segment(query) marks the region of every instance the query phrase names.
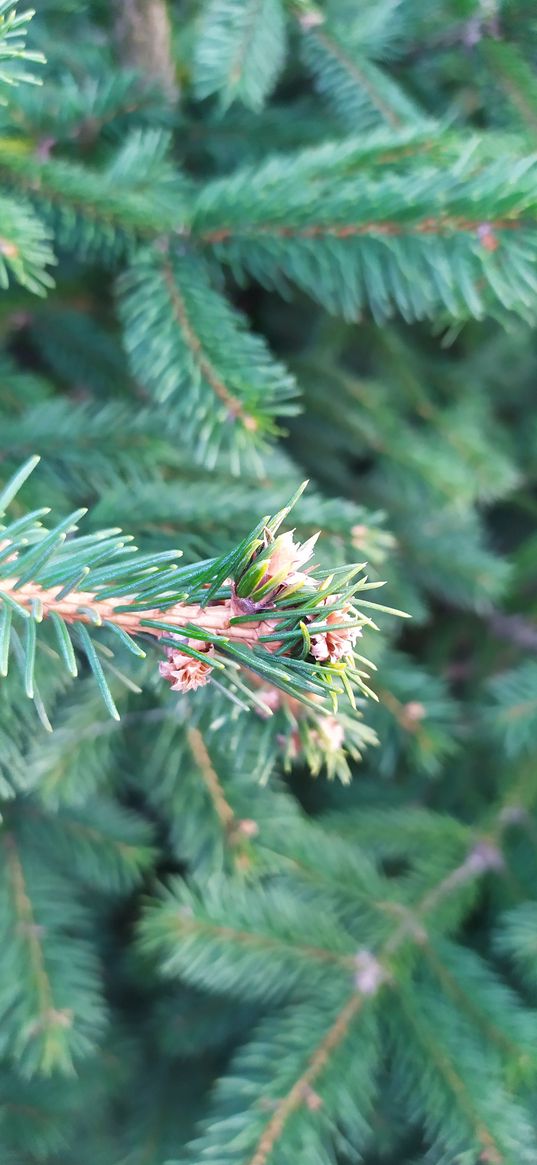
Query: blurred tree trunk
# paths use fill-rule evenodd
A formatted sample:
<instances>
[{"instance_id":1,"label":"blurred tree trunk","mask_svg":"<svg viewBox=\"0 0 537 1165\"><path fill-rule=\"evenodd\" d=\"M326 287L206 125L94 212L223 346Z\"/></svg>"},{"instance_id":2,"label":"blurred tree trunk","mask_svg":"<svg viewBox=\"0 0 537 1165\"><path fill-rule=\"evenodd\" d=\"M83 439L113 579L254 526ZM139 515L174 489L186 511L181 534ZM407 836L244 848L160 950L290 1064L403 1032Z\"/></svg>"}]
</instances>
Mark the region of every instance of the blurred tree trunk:
<instances>
[{"instance_id":1,"label":"blurred tree trunk","mask_svg":"<svg viewBox=\"0 0 537 1165\"><path fill-rule=\"evenodd\" d=\"M177 100L178 90L175 68L171 48L171 28L165 0L115 0L116 17L115 22L116 38L121 58L125 64L139 70L149 79L156 81L172 101Z\"/></svg>"}]
</instances>

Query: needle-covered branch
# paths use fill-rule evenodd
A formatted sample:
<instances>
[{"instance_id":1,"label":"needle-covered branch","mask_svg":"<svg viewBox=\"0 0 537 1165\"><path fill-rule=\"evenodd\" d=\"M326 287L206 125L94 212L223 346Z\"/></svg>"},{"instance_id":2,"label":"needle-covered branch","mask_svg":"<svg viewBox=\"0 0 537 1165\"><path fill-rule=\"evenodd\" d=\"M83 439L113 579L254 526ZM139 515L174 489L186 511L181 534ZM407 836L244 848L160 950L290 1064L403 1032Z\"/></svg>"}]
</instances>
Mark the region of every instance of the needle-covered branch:
<instances>
[{"instance_id":1,"label":"needle-covered branch","mask_svg":"<svg viewBox=\"0 0 537 1165\"><path fill-rule=\"evenodd\" d=\"M0 527L0 657L2 674L7 674L12 646L19 655L28 696L37 694L34 676L40 624L53 625L57 649L70 675L77 675L77 650L83 651L113 717L119 716L106 679L106 658L96 630L103 627L126 650L143 657L151 640L166 650L159 671L175 691L188 692L220 677L234 698L272 714L262 695L245 684L241 674L246 670L300 702L330 700L333 708L344 693L353 701L353 688L370 695L365 673L353 650L365 626L375 627L367 612L371 609L388 610L363 597L372 586L360 565L327 570L300 569L311 559L317 535L300 546L290 533L278 534L295 499L273 518L265 517L231 552L192 565L180 566L178 549L143 555L116 528L80 537L76 530L85 510L76 511L49 529L43 523L48 511L40 509ZM4 512L37 462L34 457L9 481L0 497L0 512Z\"/></svg>"},{"instance_id":2,"label":"needle-covered branch","mask_svg":"<svg viewBox=\"0 0 537 1165\"><path fill-rule=\"evenodd\" d=\"M330 884L333 837L325 833L322 855L310 843L306 848L312 866L318 864L317 898L309 885L303 899L298 868L298 882L263 886L244 887L232 880L203 895L177 883L146 910L139 939L146 956L160 956L164 976L220 989L234 998L292 1001L289 1006L262 1020L216 1088L211 1109L185 1161L219 1150L230 1115L238 1132L223 1160L230 1165L283 1165L288 1146L318 1145L344 1134L355 1147L370 1138L370 1111L380 1084L377 1019L388 1019L391 1052L394 1056L393 1087L405 1097L410 1074L416 1091L416 1103L425 1120L432 1109L431 1128L440 1146L476 1141L477 1150L505 1145L510 1128L518 1151L534 1142L525 1112L511 1102L502 1080L502 1064L484 1041L496 1019L496 1006L501 999L505 1013L494 1034L501 1041L508 1037L522 1055L532 1054L523 1026L533 1019L476 954L465 961L444 951L441 970L454 968L454 978L436 985L423 967L425 951L435 955L440 912L452 919L473 900L486 874L503 872L502 849L508 819L502 809L495 815L487 840L473 830L435 865L429 854L427 879L411 886L408 900L391 902L388 881L381 881L379 900L370 902L384 922L380 935L366 929L361 913L360 887L353 882L349 893L355 904L346 922L336 903L342 879ZM455 1032L447 1030L453 1013L447 1009L445 992L454 988L471 1007L471 1023L461 1018ZM487 1053L490 1057L477 1098L473 1089L471 1062L482 1065ZM426 1071L434 1082L432 1101L427 1093ZM353 857L347 854L343 868L348 872ZM311 941L311 927L315 919L316 946ZM391 813L383 815L388 833ZM492 1102L501 1095L498 1112ZM327 893L334 907L327 911Z\"/></svg>"},{"instance_id":3,"label":"needle-covered branch","mask_svg":"<svg viewBox=\"0 0 537 1165\"><path fill-rule=\"evenodd\" d=\"M37 84L41 84L41 79L32 73L21 68L21 62L27 62L38 64L44 64L45 59L41 52L29 50L26 46L26 40L29 24L34 14L34 10L30 9L19 12L12 0L0 0L0 83L12 86L22 82Z\"/></svg>"},{"instance_id":4,"label":"needle-covered branch","mask_svg":"<svg viewBox=\"0 0 537 1165\"><path fill-rule=\"evenodd\" d=\"M256 173L246 168L206 185L196 200L191 236L234 271L235 278L252 277L270 288L300 287L332 312L356 320L367 306L379 321L397 310L407 320L436 317L443 311L456 318L482 317L487 310L500 308L533 318L532 298L535 293L533 264L536 242L536 170L531 158L469 166L472 150L470 141L468 152L461 148L458 161L442 170L419 162L407 173L341 175L335 183L327 165L324 176L312 172L311 153L294 159L293 173L284 160L276 158Z\"/></svg>"},{"instance_id":5,"label":"needle-covered branch","mask_svg":"<svg viewBox=\"0 0 537 1165\"><path fill-rule=\"evenodd\" d=\"M212 466L219 456L228 457L237 473L243 460L277 430L274 418L298 411L293 399L297 392L293 376L273 357L264 341L247 330L246 321L211 284L210 274L201 256L178 247L162 251L144 250L123 275L119 287L119 307L125 330L125 343L134 376L161 403L169 403L182 423L182 439L198 451L199 459Z\"/></svg>"}]
</instances>

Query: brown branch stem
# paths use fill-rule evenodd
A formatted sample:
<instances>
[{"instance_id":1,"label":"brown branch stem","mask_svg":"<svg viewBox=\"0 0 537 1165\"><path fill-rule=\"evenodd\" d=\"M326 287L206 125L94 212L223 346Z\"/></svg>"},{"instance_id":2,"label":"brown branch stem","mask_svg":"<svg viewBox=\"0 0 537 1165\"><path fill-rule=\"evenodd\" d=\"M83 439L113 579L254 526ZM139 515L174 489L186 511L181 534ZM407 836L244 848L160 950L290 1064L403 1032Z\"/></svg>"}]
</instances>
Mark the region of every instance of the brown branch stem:
<instances>
[{"instance_id":1,"label":"brown branch stem","mask_svg":"<svg viewBox=\"0 0 537 1165\"><path fill-rule=\"evenodd\" d=\"M353 1020L361 1010L364 1003L363 997L356 992L346 1003L311 1057L305 1072L298 1078L288 1094L278 1104L259 1141L254 1153L247 1165L265 1165L290 1116L305 1100L311 1088L329 1060L331 1054L339 1045L345 1037Z\"/></svg>"},{"instance_id":2,"label":"brown branch stem","mask_svg":"<svg viewBox=\"0 0 537 1165\"><path fill-rule=\"evenodd\" d=\"M467 219L462 217L445 215L437 218L429 217L414 223L397 222L388 220L376 222L341 224L320 223L307 226L288 226L277 223L257 224L242 228L227 227L200 233L198 237L203 244L212 245L236 237L252 239L262 235L282 238L305 239L317 238L382 237L433 235L446 237L459 233L477 234L479 228L483 226L483 219ZM487 220L487 225L492 232L522 229L530 224L521 219L503 218L495 220Z\"/></svg>"},{"instance_id":3,"label":"brown branch stem","mask_svg":"<svg viewBox=\"0 0 537 1165\"><path fill-rule=\"evenodd\" d=\"M82 623L88 625L113 624L133 636L148 635L158 639L170 633L147 625L147 621L158 621L174 626L179 634L189 625L205 630L211 636L215 635L249 646L254 645L260 635L270 633L272 626L266 622L231 625L233 611L228 601L206 606L178 603L166 609L148 609L116 610L117 605L126 606L129 601L128 597L117 599L100 599L98 595L91 592L74 591L62 598L58 598L58 587L45 589L34 583L27 583L16 589L17 579L13 577L0 579L0 602L3 594L11 596L24 608L30 610L35 600L41 603L44 618L56 612L68 624Z\"/></svg>"},{"instance_id":4,"label":"brown branch stem","mask_svg":"<svg viewBox=\"0 0 537 1165\"><path fill-rule=\"evenodd\" d=\"M211 799L217 817L225 833L229 834L235 822L235 815L225 796L202 734L198 728L189 728L186 733L189 748L198 767Z\"/></svg>"}]
</instances>

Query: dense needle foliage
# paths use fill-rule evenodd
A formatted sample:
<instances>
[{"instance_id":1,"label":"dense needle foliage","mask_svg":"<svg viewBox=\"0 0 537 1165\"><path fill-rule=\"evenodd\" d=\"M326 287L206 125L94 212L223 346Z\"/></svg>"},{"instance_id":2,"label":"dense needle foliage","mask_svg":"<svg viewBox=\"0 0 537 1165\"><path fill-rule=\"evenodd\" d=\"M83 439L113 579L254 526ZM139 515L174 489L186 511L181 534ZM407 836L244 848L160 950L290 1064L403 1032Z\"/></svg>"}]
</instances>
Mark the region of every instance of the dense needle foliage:
<instances>
[{"instance_id":1,"label":"dense needle foliage","mask_svg":"<svg viewBox=\"0 0 537 1165\"><path fill-rule=\"evenodd\" d=\"M527 0L168 0L42 0L36 16L0 0L0 1164L11 1165L533 1165L537 1164L537 490L537 160L537 18Z\"/></svg>"}]
</instances>

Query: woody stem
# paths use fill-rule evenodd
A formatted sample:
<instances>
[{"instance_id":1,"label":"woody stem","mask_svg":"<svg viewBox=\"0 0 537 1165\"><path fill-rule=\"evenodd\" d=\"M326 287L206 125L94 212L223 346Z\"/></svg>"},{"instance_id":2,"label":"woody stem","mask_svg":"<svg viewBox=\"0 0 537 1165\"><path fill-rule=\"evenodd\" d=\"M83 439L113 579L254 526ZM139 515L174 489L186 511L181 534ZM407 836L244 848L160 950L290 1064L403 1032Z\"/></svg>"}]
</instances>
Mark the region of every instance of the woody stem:
<instances>
[{"instance_id":1,"label":"woody stem","mask_svg":"<svg viewBox=\"0 0 537 1165\"><path fill-rule=\"evenodd\" d=\"M133 636L144 634L158 638L168 633L146 624L159 621L176 628L179 633L187 626L195 626L212 636L217 635L252 646L267 627L262 622L239 625L230 625L233 612L227 600L204 607L182 603L178 603L164 610L158 608L139 610L134 605L132 610L116 610L117 599L102 599L90 592L75 591L59 599L57 588L45 589L34 583L26 583L17 588L17 578L0 579L0 602L3 594L10 595L24 608L30 610L36 600L41 604L44 618L54 613L70 624L82 623L92 625L106 623L111 623ZM123 598L122 607L127 605L128 599Z\"/></svg>"}]
</instances>

